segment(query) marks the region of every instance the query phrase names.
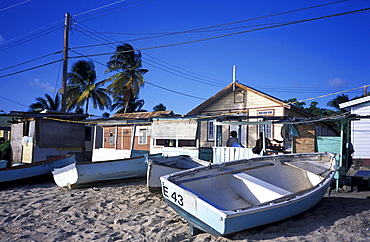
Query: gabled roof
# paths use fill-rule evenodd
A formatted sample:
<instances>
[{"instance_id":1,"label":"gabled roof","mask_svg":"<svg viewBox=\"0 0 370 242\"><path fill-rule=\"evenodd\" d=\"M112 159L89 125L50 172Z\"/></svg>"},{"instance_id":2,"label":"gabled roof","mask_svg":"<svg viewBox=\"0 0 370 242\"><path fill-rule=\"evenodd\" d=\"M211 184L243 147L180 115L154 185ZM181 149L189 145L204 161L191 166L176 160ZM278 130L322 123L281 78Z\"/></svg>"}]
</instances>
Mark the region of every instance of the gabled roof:
<instances>
[{"instance_id":1,"label":"gabled roof","mask_svg":"<svg viewBox=\"0 0 370 242\"><path fill-rule=\"evenodd\" d=\"M309 116L314 116L314 115L307 111L297 107L293 105L288 104L285 102L277 98L263 92L257 90L253 88L243 84L237 83L232 83L227 86L223 89L207 100L189 112L188 111L188 115L192 115L196 114L205 108L210 104L214 102L220 98L232 89L234 84L235 84L235 86L247 91L252 92L258 95L265 97L265 98L277 103L279 105L294 109L297 111L302 112Z\"/></svg>"},{"instance_id":2,"label":"gabled roof","mask_svg":"<svg viewBox=\"0 0 370 242\"><path fill-rule=\"evenodd\" d=\"M339 104L340 108L343 109L348 109L349 107L361 104L368 102L370 102L370 96L368 96L366 97L360 98L353 100L343 103Z\"/></svg>"},{"instance_id":3,"label":"gabled roof","mask_svg":"<svg viewBox=\"0 0 370 242\"><path fill-rule=\"evenodd\" d=\"M127 119L138 119L142 118L146 119L154 117L167 116L174 115L173 111L156 111L152 112L144 112L126 113L118 113L113 115L112 118Z\"/></svg>"}]
</instances>

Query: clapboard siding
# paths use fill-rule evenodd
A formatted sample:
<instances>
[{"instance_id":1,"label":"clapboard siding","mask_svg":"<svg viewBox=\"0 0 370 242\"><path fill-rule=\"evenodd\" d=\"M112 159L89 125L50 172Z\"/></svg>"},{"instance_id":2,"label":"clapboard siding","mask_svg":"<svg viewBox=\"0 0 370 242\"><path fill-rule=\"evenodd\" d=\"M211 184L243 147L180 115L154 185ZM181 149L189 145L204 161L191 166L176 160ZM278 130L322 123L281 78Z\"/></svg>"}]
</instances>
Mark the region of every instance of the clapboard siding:
<instances>
[{"instance_id":1,"label":"clapboard siding","mask_svg":"<svg viewBox=\"0 0 370 242\"><path fill-rule=\"evenodd\" d=\"M362 120L352 122L352 128L353 138L352 136L353 141L352 142L355 150L354 155L355 158L364 158L369 159L370 157L370 151L368 141L369 143L370 131L370 120L368 119L360 119ZM365 107L363 106L355 110L355 113L361 115L369 115L370 113L370 106Z\"/></svg>"}]
</instances>

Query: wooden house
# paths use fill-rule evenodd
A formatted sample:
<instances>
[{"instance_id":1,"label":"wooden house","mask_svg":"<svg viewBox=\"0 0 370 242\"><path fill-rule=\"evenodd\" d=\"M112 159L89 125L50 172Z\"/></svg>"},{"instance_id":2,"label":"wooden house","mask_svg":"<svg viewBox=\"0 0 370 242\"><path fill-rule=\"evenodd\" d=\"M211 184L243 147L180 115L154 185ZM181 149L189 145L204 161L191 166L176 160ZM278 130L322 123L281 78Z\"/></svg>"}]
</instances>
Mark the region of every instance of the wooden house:
<instances>
[{"instance_id":1,"label":"wooden house","mask_svg":"<svg viewBox=\"0 0 370 242\"><path fill-rule=\"evenodd\" d=\"M370 133L370 96L366 96L368 97L364 97L340 104L340 109L345 109L351 112L351 114L359 115L361 119L357 120L351 121L351 141L353 145L354 150L353 159L356 162L360 162L364 166L370 167L370 151L369 147L367 143L369 141Z\"/></svg>"},{"instance_id":2,"label":"wooden house","mask_svg":"<svg viewBox=\"0 0 370 242\"><path fill-rule=\"evenodd\" d=\"M298 125L270 124L261 121L287 118L296 119L306 119L315 116L310 113L291 104L289 104L279 99L250 87L239 83L231 83L219 92L189 112L188 115L205 116L215 118L200 122L200 126L199 143L200 147L226 146L226 142L231 131L235 130L238 134L240 142L245 148L251 148L255 146L256 141L259 137L259 133L264 130L265 136L271 140L274 145L278 145L281 141L285 147L292 152L298 153L315 152L315 137L320 136L336 136L339 134L333 124L324 122L308 123ZM240 126L236 125L216 126L218 117L226 115L240 117L243 121L256 122L255 125L246 125ZM216 133L221 134L220 137L216 137ZM261 122L260 126L257 122Z\"/></svg>"},{"instance_id":3,"label":"wooden house","mask_svg":"<svg viewBox=\"0 0 370 242\"><path fill-rule=\"evenodd\" d=\"M154 112L117 113L112 118L106 119L96 120L97 125L94 128L94 133L95 141L93 142L92 153L92 161L126 158L142 155L150 152L151 144L152 118L157 117L174 115L172 111L156 111Z\"/></svg>"}]
</instances>

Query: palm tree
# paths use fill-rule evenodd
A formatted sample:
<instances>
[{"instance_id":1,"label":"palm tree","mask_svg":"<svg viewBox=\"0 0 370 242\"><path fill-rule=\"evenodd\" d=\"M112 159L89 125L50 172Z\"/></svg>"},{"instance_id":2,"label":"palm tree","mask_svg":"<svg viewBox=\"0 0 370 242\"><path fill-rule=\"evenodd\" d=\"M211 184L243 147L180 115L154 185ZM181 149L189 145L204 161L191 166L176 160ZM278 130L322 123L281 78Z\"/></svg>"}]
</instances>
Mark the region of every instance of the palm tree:
<instances>
[{"instance_id":1,"label":"palm tree","mask_svg":"<svg viewBox=\"0 0 370 242\"><path fill-rule=\"evenodd\" d=\"M107 87L107 91L113 96L113 99L119 99L123 97L124 104L124 112L128 111L127 110L128 104L131 98L136 98L140 90L143 86L145 82L143 75L149 71L146 69L142 69L142 63L141 56L142 56L140 51L135 51L131 45L127 44L122 44L124 45L117 46L116 52L108 63L108 68L105 73L115 72L119 72L105 80L105 82L113 82Z\"/></svg>"},{"instance_id":2,"label":"palm tree","mask_svg":"<svg viewBox=\"0 0 370 242\"><path fill-rule=\"evenodd\" d=\"M58 93L56 93L54 100L50 95L46 94L45 93L45 98L40 97L36 98L37 102L30 105L30 111L33 111L40 112L46 109L48 110L59 111L61 107L61 101Z\"/></svg>"},{"instance_id":3,"label":"palm tree","mask_svg":"<svg viewBox=\"0 0 370 242\"><path fill-rule=\"evenodd\" d=\"M126 103L125 98L124 96L120 96L115 99L114 98L114 102L111 107L111 111L118 109L116 112L117 113L125 113L142 112L146 112L146 110L143 110L142 107L143 107L145 103L143 99L138 99L138 97L133 97L132 95L128 103Z\"/></svg>"},{"instance_id":4,"label":"palm tree","mask_svg":"<svg viewBox=\"0 0 370 242\"><path fill-rule=\"evenodd\" d=\"M96 73L94 64L90 61L81 60L75 63L72 68L72 72L68 73L67 77L69 81L67 86L66 95L67 109L71 110L75 108L79 108L85 104L85 112L87 115L89 106L89 101L91 100L94 108L99 108L101 111L105 108L109 108L111 104L111 99L105 91L105 89L101 87L105 81L96 82Z\"/></svg>"},{"instance_id":5,"label":"palm tree","mask_svg":"<svg viewBox=\"0 0 370 242\"><path fill-rule=\"evenodd\" d=\"M154 107L153 106L153 111L166 111L166 106L165 106L161 103L159 104Z\"/></svg>"},{"instance_id":6,"label":"palm tree","mask_svg":"<svg viewBox=\"0 0 370 242\"><path fill-rule=\"evenodd\" d=\"M345 94L341 94L343 95L339 95L335 98L327 103L327 105L335 108L340 112L342 112L344 111L340 109L339 104L341 103L348 102L349 100L348 96Z\"/></svg>"}]
</instances>

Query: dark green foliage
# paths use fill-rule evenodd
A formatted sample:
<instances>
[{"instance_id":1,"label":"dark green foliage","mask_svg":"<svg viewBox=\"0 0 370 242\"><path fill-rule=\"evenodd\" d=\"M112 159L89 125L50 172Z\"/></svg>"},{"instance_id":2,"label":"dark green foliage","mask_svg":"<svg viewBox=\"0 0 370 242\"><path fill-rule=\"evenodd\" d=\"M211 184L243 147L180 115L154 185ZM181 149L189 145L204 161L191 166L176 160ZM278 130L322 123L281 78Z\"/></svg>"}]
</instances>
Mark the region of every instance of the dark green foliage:
<instances>
[{"instance_id":1,"label":"dark green foliage","mask_svg":"<svg viewBox=\"0 0 370 242\"><path fill-rule=\"evenodd\" d=\"M59 111L61 106L61 101L59 95L60 94L56 94L54 100L50 95L46 94L45 95L46 98L42 98L40 97L36 98L37 102L30 105L30 111L33 111L40 112L46 109L49 110L55 111Z\"/></svg>"},{"instance_id":2,"label":"dark green foliage","mask_svg":"<svg viewBox=\"0 0 370 242\"><path fill-rule=\"evenodd\" d=\"M153 108L153 111L166 111L166 106L165 106L161 103L157 105Z\"/></svg>"},{"instance_id":3,"label":"dark green foliage","mask_svg":"<svg viewBox=\"0 0 370 242\"><path fill-rule=\"evenodd\" d=\"M0 160L10 160L11 154L11 150L10 141L8 140L7 139L4 143L0 144Z\"/></svg>"}]
</instances>

